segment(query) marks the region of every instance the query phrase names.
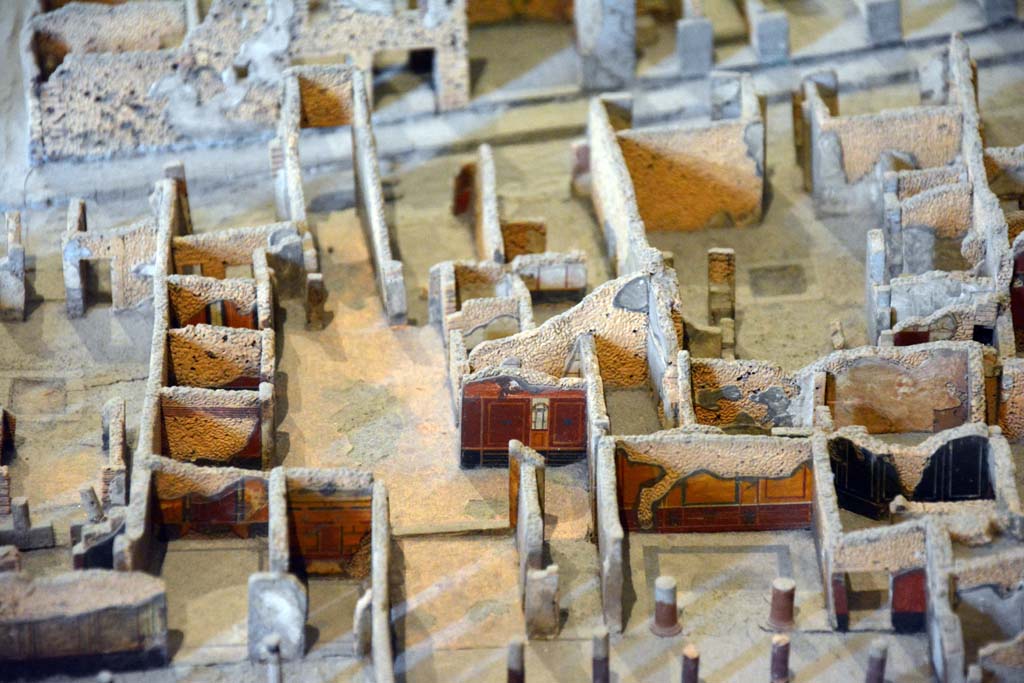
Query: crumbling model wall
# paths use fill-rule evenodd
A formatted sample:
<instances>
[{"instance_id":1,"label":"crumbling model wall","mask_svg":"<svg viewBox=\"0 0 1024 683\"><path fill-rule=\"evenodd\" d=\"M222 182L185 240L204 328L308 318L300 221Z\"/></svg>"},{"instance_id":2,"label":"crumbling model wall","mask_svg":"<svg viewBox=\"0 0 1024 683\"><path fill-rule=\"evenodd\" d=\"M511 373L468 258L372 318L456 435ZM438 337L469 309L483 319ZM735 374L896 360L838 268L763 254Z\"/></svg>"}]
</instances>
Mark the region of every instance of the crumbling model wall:
<instances>
[{"instance_id":1,"label":"crumbling model wall","mask_svg":"<svg viewBox=\"0 0 1024 683\"><path fill-rule=\"evenodd\" d=\"M163 538L177 538L193 532L203 534L229 531L246 538L253 534L266 535L269 515L267 473L227 467L203 467L164 458L149 458L143 464L152 470L153 486L152 492L160 509L155 520L157 532Z\"/></svg>"},{"instance_id":2,"label":"crumbling model wall","mask_svg":"<svg viewBox=\"0 0 1024 683\"><path fill-rule=\"evenodd\" d=\"M340 52L351 58L356 68L368 72L372 69L374 53L389 50L433 50L433 78L438 110L442 111L462 107L469 103L470 89L468 54L468 29L466 19L466 0L427 0L414 9L396 9L389 13L363 11L341 4L329 4L314 16L312 12L306 14L295 35L290 51L293 57L314 61L319 57L336 57ZM338 34L359 37L339 47Z\"/></svg>"},{"instance_id":3,"label":"crumbling model wall","mask_svg":"<svg viewBox=\"0 0 1024 683\"><path fill-rule=\"evenodd\" d=\"M161 454L180 461L249 467L259 469L273 450L273 384L262 383L259 390L218 390L178 386L162 388L159 393L162 441Z\"/></svg>"},{"instance_id":4,"label":"crumbling model wall","mask_svg":"<svg viewBox=\"0 0 1024 683\"><path fill-rule=\"evenodd\" d=\"M761 222L764 187L764 126L752 82L748 77L741 80L740 109L736 118L713 120L710 124L623 130L617 131L617 139L634 188L640 217L648 231L681 231L702 229L706 227L745 226Z\"/></svg>"},{"instance_id":5,"label":"crumbling model wall","mask_svg":"<svg viewBox=\"0 0 1024 683\"><path fill-rule=\"evenodd\" d=\"M623 569L624 535L620 520L616 479L615 442L612 437L602 437L596 452L595 474L596 492L596 509L597 547L601 584L602 607L605 624L610 632L622 632Z\"/></svg>"},{"instance_id":6,"label":"crumbling model wall","mask_svg":"<svg viewBox=\"0 0 1024 683\"><path fill-rule=\"evenodd\" d=\"M289 468L285 470L288 525L290 532L290 557L309 574L343 575L354 578L366 578L370 573L373 476L369 473L340 469L301 469Z\"/></svg>"},{"instance_id":7,"label":"crumbling model wall","mask_svg":"<svg viewBox=\"0 0 1024 683\"><path fill-rule=\"evenodd\" d=\"M627 527L634 530L668 532L806 528L810 523L813 486L809 466L811 444L805 439L670 430L651 435L619 437L615 439L619 504Z\"/></svg>"},{"instance_id":8,"label":"crumbling model wall","mask_svg":"<svg viewBox=\"0 0 1024 683\"><path fill-rule=\"evenodd\" d=\"M971 106L958 88L950 87L957 61L965 58L965 52L952 48L935 69L935 92L928 93L928 103L917 107L848 116L839 115L838 80L833 72L822 72L806 76L794 100L794 113L799 133L796 137L798 159L804 168L806 186L820 199L828 198L865 178L885 153L894 152L905 155L920 169L951 164L960 152L964 126L963 109Z\"/></svg>"},{"instance_id":9,"label":"crumbling model wall","mask_svg":"<svg viewBox=\"0 0 1024 683\"><path fill-rule=\"evenodd\" d=\"M0 591L6 596L0 611L0 632L4 632L4 647L0 649L0 661L14 670L15 663L32 661L36 665L48 660L69 662L102 661L102 657L113 656L145 666L166 665L168 654L165 587L163 581L142 572L117 572L102 570L82 570L53 576L32 577L21 572L0 572Z\"/></svg>"},{"instance_id":10,"label":"crumbling model wall","mask_svg":"<svg viewBox=\"0 0 1024 683\"><path fill-rule=\"evenodd\" d=\"M44 78L52 74L69 54L102 53L116 53L154 51L179 45L186 31L184 10L181 3L163 0L148 0L112 5L88 3L34 16L26 24L33 33L35 56Z\"/></svg>"},{"instance_id":11,"label":"crumbling model wall","mask_svg":"<svg viewBox=\"0 0 1024 683\"><path fill-rule=\"evenodd\" d=\"M933 503L995 498L1000 491L995 476L1004 474L999 463L1003 454L993 452L995 436L990 439L989 428L983 424L969 424L944 431L914 445L892 444L870 436L858 428L841 428L829 436L829 454L840 506L868 517L888 518L890 514L889 504L896 495L902 495L910 502ZM1018 507L1016 492L1009 494L1008 506Z\"/></svg>"},{"instance_id":12,"label":"crumbling model wall","mask_svg":"<svg viewBox=\"0 0 1024 683\"><path fill-rule=\"evenodd\" d=\"M274 383L274 333L273 329L255 330L206 325L191 325L167 331L173 385L213 389L258 389L261 382Z\"/></svg>"},{"instance_id":13,"label":"crumbling model wall","mask_svg":"<svg viewBox=\"0 0 1024 683\"><path fill-rule=\"evenodd\" d=\"M464 106L470 98L465 3L430 2L418 8L377 12L333 3L311 13L308 0L214 0L200 23L193 23L177 48L187 21L180 3L151 1L104 8L76 3L28 21L20 39L30 125L30 157L33 163L66 158L96 158L137 153L141 150L201 144L266 134L279 116L281 81L290 62L353 59L357 67L371 69L374 53L383 50L433 49L437 108L444 110ZM103 30L80 29L100 21ZM80 38L90 36L88 45Z\"/></svg>"},{"instance_id":14,"label":"crumbling model wall","mask_svg":"<svg viewBox=\"0 0 1024 683\"><path fill-rule=\"evenodd\" d=\"M406 295L402 263L392 256L392 236L384 214L384 201L376 148L363 74L355 70L352 82L354 106L354 119L352 125L352 132L357 212L371 248L378 286L386 316L391 324L404 324L407 312Z\"/></svg>"},{"instance_id":15,"label":"crumbling model wall","mask_svg":"<svg viewBox=\"0 0 1024 683\"><path fill-rule=\"evenodd\" d=\"M611 386L639 386L646 382L648 375L646 359L648 294L649 279L641 275L623 277L601 285L570 310L546 321L538 327L507 338L484 342L475 347L468 358L473 370L494 367L511 358L518 358L523 369L536 371L556 377L560 376L571 353L577 337L586 331L594 335L599 362L604 370L604 381Z\"/></svg>"},{"instance_id":16,"label":"crumbling model wall","mask_svg":"<svg viewBox=\"0 0 1024 683\"><path fill-rule=\"evenodd\" d=\"M835 352L802 370L801 376L806 377L816 372L826 372L825 404L830 408L835 426L862 425L871 433L916 432L933 432L971 422L984 422L986 417L985 382L981 346L972 342L934 342L912 347L864 347L856 350Z\"/></svg>"},{"instance_id":17,"label":"crumbling model wall","mask_svg":"<svg viewBox=\"0 0 1024 683\"><path fill-rule=\"evenodd\" d=\"M697 423L719 427L726 431L769 431L775 427L795 427L800 421L796 404L800 398L801 388L797 380L778 367L761 361L733 361L693 358L690 362L690 384L692 388L692 403Z\"/></svg>"},{"instance_id":18,"label":"crumbling model wall","mask_svg":"<svg viewBox=\"0 0 1024 683\"><path fill-rule=\"evenodd\" d=\"M558 589L559 575L558 564L544 565L544 505L543 480L544 460L537 452L515 440L509 442L510 460L510 506L512 502L512 476L518 477L515 483L516 507L510 510L510 522L514 522L516 537L516 547L519 557L518 583L527 634L530 638L555 636L559 630L560 614Z\"/></svg>"},{"instance_id":19,"label":"crumbling model wall","mask_svg":"<svg viewBox=\"0 0 1024 683\"><path fill-rule=\"evenodd\" d=\"M581 379L573 378L556 379L536 372L505 366L500 366L462 376L460 380L461 412L458 418L460 429L460 462L465 468L485 464L504 465L507 461L509 440L517 440L544 454L547 460L566 462L577 459L586 453L586 402Z\"/></svg>"},{"instance_id":20,"label":"crumbling model wall","mask_svg":"<svg viewBox=\"0 0 1024 683\"><path fill-rule=\"evenodd\" d=\"M285 278L289 275L289 270L303 269L302 249L299 227L293 222L280 222L256 226L230 228L218 231L176 236L172 242L175 270L178 274L187 274L198 267L200 274L213 278L224 279L228 266L253 266L255 250L265 249L272 266Z\"/></svg>"},{"instance_id":21,"label":"crumbling model wall","mask_svg":"<svg viewBox=\"0 0 1024 683\"><path fill-rule=\"evenodd\" d=\"M631 127L632 113L632 99L615 96L602 96L591 100L588 111L587 132L592 203L605 238L607 254L616 274L623 275L639 271L661 260L661 255L647 243L645 229L640 213L635 188L615 131Z\"/></svg>"},{"instance_id":22,"label":"crumbling model wall","mask_svg":"<svg viewBox=\"0 0 1024 683\"><path fill-rule=\"evenodd\" d=\"M126 227L100 232L88 232L85 203L80 199L73 199L69 204L66 229L61 242L62 265L68 316L75 317L85 315L87 278L85 267L104 267L104 262L109 262L111 295L111 305L114 310L123 310L135 307L152 296L152 282L145 268L151 263L156 244L156 225L150 217Z\"/></svg>"},{"instance_id":23,"label":"crumbling model wall","mask_svg":"<svg viewBox=\"0 0 1024 683\"><path fill-rule=\"evenodd\" d=\"M168 275L167 288L172 317L171 326L176 328L194 324L212 324L218 317L223 327L254 329L267 329L272 327L272 307L271 286L265 264L259 269L254 262L255 279L220 279L196 275Z\"/></svg>"},{"instance_id":24,"label":"crumbling model wall","mask_svg":"<svg viewBox=\"0 0 1024 683\"><path fill-rule=\"evenodd\" d=\"M388 495L383 482L375 481L373 487L372 501L371 562L371 588L372 592L371 617L371 655L373 667L373 675L375 683L394 683L394 658L390 625L390 611L391 607L389 581L391 538Z\"/></svg>"}]
</instances>

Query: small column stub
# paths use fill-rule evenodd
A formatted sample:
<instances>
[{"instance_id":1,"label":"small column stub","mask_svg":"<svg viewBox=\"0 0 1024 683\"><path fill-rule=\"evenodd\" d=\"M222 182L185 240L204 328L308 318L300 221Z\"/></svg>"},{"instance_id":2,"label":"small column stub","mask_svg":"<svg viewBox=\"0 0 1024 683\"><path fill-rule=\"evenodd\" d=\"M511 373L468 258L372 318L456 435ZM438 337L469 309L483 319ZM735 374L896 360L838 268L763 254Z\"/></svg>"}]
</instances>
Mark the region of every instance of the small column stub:
<instances>
[{"instance_id":1,"label":"small column stub","mask_svg":"<svg viewBox=\"0 0 1024 683\"><path fill-rule=\"evenodd\" d=\"M508 648L507 673L507 679L508 683L524 683L525 679L524 644L522 640L517 639L510 642Z\"/></svg>"},{"instance_id":2,"label":"small column stub","mask_svg":"<svg viewBox=\"0 0 1024 683\"><path fill-rule=\"evenodd\" d=\"M773 580L771 588L771 604L769 618L769 624L773 630L782 632L794 630L795 581L791 578L779 577Z\"/></svg>"},{"instance_id":3,"label":"small column stub","mask_svg":"<svg viewBox=\"0 0 1024 683\"><path fill-rule=\"evenodd\" d=\"M884 683L886 665L887 661L888 645L885 639L879 638L873 641L870 646L869 657L865 682L868 683Z\"/></svg>"},{"instance_id":4,"label":"small column stub","mask_svg":"<svg viewBox=\"0 0 1024 683\"><path fill-rule=\"evenodd\" d=\"M789 670L790 639L788 635L778 634L772 637L771 662L770 667L771 683L789 683L790 679Z\"/></svg>"},{"instance_id":5,"label":"small column stub","mask_svg":"<svg viewBox=\"0 0 1024 683\"><path fill-rule=\"evenodd\" d=\"M681 669L682 673L681 678L682 683L699 683L699 652L696 646L688 643L685 647L681 658L682 662Z\"/></svg>"},{"instance_id":6,"label":"small column stub","mask_svg":"<svg viewBox=\"0 0 1024 683\"><path fill-rule=\"evenodd\" d=\"M592 637L592 679L593 683L610 683L610 663L609 634L607 628L601 626L596 629Z\"/></svg>"},{"instance_id":7,"label":"small column stub","mask_svg":"<svg viewBox=\"0 0 1024 683\"><path fill-rule=\"evenodd\" d=\"M661 637L671 637L680 633L682 629L678 619L676 582L675 578L668 576L659 576L655 582L655 597L654 616L650 628L653 633Z\"/></svg>"}]
</instances>

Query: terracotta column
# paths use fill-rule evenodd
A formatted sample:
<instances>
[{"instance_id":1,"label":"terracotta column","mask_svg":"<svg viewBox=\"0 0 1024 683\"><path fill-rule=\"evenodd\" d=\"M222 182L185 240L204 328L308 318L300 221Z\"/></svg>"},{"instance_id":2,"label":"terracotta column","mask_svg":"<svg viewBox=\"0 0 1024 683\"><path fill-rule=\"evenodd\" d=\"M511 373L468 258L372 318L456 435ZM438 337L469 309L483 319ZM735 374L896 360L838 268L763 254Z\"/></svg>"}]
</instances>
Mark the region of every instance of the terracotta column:
<instances>
[{"instance_id":1,"label":"terracotta column","mask_svg":"<svg viewBox=\"0 0 1024 683\"><path fill-rule=\"evenodd\" d=\"M609 635L607 629L601 625L592 637L592 679L593 683L610 683L610 662Z\"/></svg>"},{"instance_id":2,"label":"terracotta column","mask_svg":"<svg viewBox=\"0 0 1024 683\"><path fill-rule=\"evenodd\" d=\"M654 617L650 627L653 633L661 637L671 637L679 634L682 630L678 620L676 581L673 577L665 576L659 576L655 582L655 600Z\"/></svg>"},{"instance_id":3,"label":"terracotta column","mask_svg":"<svg viewBox=\"0 0 1024 683\"><path fill-rule=\"evenodd\" d=\"M887 644L884 639L878 638L871 643L867 672L865 679L866 683L884 683L885 672L887 659Z\"/></svg>"},{"instance_id":4,"label":"terracotta column","mask_svg":"<svg viewBox=\"0 0 1024 683\"><path fill-rule=\"evenodd\" d=\"M791 631L794 627L795 582L790 578L779 577L773 580L771 592L771 603L769 619L770 626L777 631Z\"/></svg>"},{"instance_id":5,"label":"terracotta column","mask_svg":"<svg viewBox=\"0 0 1024 683\"><path fill-rule=\"evenodd\" d=\"M523 641L518 639L510 642L508 650L507 671L507 679L508 683L524 683L525 679L524 654L524 645Z\"/></svg>"},{"instance_id":6,"label":"terracotta column","mask_svg":"<svg viewBox=\"0 0 1024 683\"><path fill-rule=\"evenodd\" d=\"M681 677L682 683L699 683L699 651L693 644L689 644L683 649L682 660L682 675Z\"/></svg>"},{"instance_id":7,"label":"terracotta column","mask_svg":"<svg viewBox=\"0 0 1024 683\"><path fill-rule=\"evenodd\" d=\"M789 668L790 640L786 635L779 634L772 637L771 665L770 669L771 677L771 683L790 683Z\"/></svg>"}]
</instances>

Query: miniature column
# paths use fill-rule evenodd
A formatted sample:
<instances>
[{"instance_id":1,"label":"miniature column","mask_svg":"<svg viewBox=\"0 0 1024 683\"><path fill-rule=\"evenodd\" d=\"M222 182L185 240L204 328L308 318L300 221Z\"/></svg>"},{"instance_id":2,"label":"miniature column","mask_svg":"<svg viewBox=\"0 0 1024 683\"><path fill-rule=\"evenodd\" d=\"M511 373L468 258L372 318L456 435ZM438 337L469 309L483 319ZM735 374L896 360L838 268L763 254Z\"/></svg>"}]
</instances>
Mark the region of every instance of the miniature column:
<instances>
[{"instance_id":1,"label":"miniature column","mask_svg":"<svg viewBox=\"0 0 1024 683\"><path fill-rule=\"evenodd\" d=\"M790 640L788 636L779 634L772 637L771 664L770 668L771 678L771 683L789 683L790 679L789 674L789 664Z\"/></svg>"},{"instance_id":2,"label":"miniature column","mask_svg":"<svg viewBox=\"0 0 1024 683\"><path fill-rule=\"evenodd\" d=\"M712 248L707 251L708 293L708 316L710 324L717 326L722 318L735 319L735 250L730 248Z\"/></svg>"},{"instance_id":3,"label":"miniature column","mask_svg":"<svg viewBox=\"0 0 1024 683\"><path fill-rule=\"evenodd\" d=\"M592 637L592 679L593 683L610 683L609 642L609 635L607 629L601 625Z\"/></svg>"},{"instance_id":4,"label":"miniature column","mask_svg":"<svg viewBox=\"0 0 1024 683\"><path fill-rule=\"evenodd\" d=\"M508 683L524 683L525 679L524 652L524 641L517 639L510 642L508 649L507 674L507 679Z\"/></svg>"},{"instance_id":5,"label":"miniature column","mask_svg":"<svg viewBox=\"0 0 1024 683\"><path fill-rule=\"evenodd\" d=\"M884 683L885 672L887 660L887 644L884 639L878 638L871 643L867 672L865 679L866 683Z\"/></svg>"},{"instance_id":6,"label":"miniature column","mask_svg":"<svg viewBox=\"0 0 1024 683\"><path fill-rule=\"evenodd\" d=\"M80 499L82 507L86 513L90 523L97 523L102 522L105 517L100 501L93 487L88 484L84 484L79 489Z\"/></svg>"},{"instance_id":7,"label":"miniature column","mask_svg":"<svg viewBox=\"0 0 1024 683\"><path fill-rule=\"evenodd\" d=\"M650 627L653 633L661 637L673 637L682 631L678 618L677 603L677 587L675 578L667 576L659 576L655 582L655 605L654 616Z\"/></svg>"},{"instance_id":8,"label":"miniature column","mask_svg":"<svg viewBox=\"0 0 1024 683\"><path fill-rule=\"evenodd\" d=\"M684 649L682 656L682 672L681 679L682 683L699 683L699 650L692 644L688 644Z\"/></svg>"},{"instance_id":9,"label":"miniature column","mask_svg":"<svg viewBox=\"0 0 1024 683\"><path fill-rule=\"evenodd\" d=\"M788 631L794 629L795 582L790 578L779 577L773 580L771 590L771 605L769 619L770 626L777 631Z\"/></svg>"}]
</instances>

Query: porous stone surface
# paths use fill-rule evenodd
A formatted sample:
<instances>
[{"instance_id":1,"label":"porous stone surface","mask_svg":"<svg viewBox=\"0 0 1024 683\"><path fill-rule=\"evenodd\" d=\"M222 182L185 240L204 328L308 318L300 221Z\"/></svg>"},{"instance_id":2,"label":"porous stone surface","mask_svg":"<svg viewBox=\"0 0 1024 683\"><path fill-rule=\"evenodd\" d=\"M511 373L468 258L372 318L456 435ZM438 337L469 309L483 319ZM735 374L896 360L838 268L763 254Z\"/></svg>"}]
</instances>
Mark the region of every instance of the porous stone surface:
<instances>
[{"instance_id":1,"label":"porous stone surface","mask_svg":"<svg viewBox=\"0 0 1024 683\"><path fill-rule=\"evenodd\" d=\"M287 573L261 572L250 575L248 585L248 618L247 625L249 658L254 661L266 661L268 657L264 647L265 639L269 636L277 636L281 660L299 659L305 652L305 627L308 608L306 590L296 577Z\"/></svg>"}]
</instances>

